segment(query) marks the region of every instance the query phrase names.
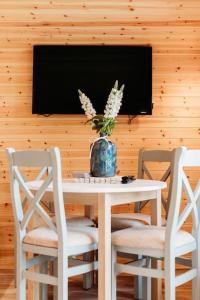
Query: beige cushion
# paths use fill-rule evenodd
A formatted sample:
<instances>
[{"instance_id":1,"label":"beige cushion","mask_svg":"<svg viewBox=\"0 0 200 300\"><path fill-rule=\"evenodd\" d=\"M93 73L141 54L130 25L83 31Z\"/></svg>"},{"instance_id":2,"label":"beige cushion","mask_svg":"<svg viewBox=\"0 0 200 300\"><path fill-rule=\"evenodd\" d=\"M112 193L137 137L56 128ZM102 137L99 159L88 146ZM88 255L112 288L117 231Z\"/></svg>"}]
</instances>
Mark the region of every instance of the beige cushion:
<instances>
[{"instance_id":1,"label":"beige cushion","mask_svg":"<svg viewBox=\"0 0 200 300\"><path fill-rule=\"evenodd\" d=\"M130 228L126 229L117 231L113 233L112 234L112 242L114 245L134 248L139 249L153 249L162 250L164 249L165 239L165 227L149 226L144 226L146 227ZM194 237L189 233L181 230L177 232L176 237L174 243L175 243L175 247L180 247L185 245L186 244L191 243L195 241Z\"/></svg>"},{"instance_id":2,"label":"beige cushion","mask_svg":"<svg viewBox=\"0 0 200 300\"><path fill-rule=\"evenodd\" d=\"M94 226L94 222L90 219L86 217L82 216L68 216L66 220L67 220L67 225L76 227L87 226ZM45 221L41 219L40 226L45 227L46 225ZM55 224L56 222L56 217L54 216L53 215L52 220Z\"/></svg>"},{"instance_id":3,"label":"beige cushion","mask_svg":"<svg viewBox=\"0 0 200 300\"><path fill-rule=\"evenodd\" d=\"M67 224L71 226L77 226L75 227L84 226L94 226L94 222L90 219L86 217L79 216L71 217L71 216L67 218Z\"/></svg>"},{"instance_id":4,"label":"beige cushion","mask_svg":"<svg viewBox=\"0 0 200 300\"><path fill-rule=\"evenodd\" d=\"M131 227L143 227L146 225L150 225L151 221L151 216L146 214L140 213L120 213L118 214L112 214L111 225L112 223L112 230L118 230L125 229ZM166 224L166 220L162 218L162 225L164 225Z\"/></svg>"},{"instance_id":5,"label":"beige cushion","mask_svg":"<svg viewBox=\"0 0 200 300\"><path fill-rule=\"evenodd\" d=\"M58 237L56 232L47 227L39 227L35 229L28 232L25 237L23 242L27 244L28 244L47 247L53 248L57 248L58 246ZM67 235L68 247L70 247L88 245L99 242L98 241L98 229L90 227L81 227L77 228L69 226L68 229L68 237Z\"/></svg>"}]
</instances>

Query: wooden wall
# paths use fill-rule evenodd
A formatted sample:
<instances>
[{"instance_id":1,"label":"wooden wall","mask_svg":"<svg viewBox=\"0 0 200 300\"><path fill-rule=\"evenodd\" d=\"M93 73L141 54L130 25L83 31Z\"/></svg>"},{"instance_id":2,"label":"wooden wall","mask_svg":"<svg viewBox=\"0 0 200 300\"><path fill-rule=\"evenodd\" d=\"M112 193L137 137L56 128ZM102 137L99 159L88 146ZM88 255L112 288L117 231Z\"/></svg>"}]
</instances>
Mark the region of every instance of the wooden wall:
<instances>
[{"instance_id":1,"label":"wooden wall","mask_svg":"<svg viewBox=\"0 0 200 300\"><path fill-rule=\"evenodd\" d=\"M75 0L71 1L67 0L0 0L0 7L0 230L1 234L0 243L0 272L2 279L6 269L7 279L4 283L4 289L0 289L2 299L11 299L13 290L12 276L13 272L13 219L8 184L8 175L5 148L10 146L21 149L46 148L52 146L59 146L62 152L64 176L69 176L72 170L88 169L89 163L89 145L96 136L89 126L84 124L85 116L55 116L45 117L31 114L32 88L32 50L34 44L110 44L153 45L153 96L154 108L152 116L144 117L138 117L131 125L127 123L127 118L121 116L112 137L118 148L118 174L136 174L136 169L138 149L142 147L157 149L169 149L181 145L196 148L200 147L200 4L199 0L175 0L171 1L163 0ZM161 170L160 165L154 165L154 173L159 177ZM197 173L193 172L191 177L196 179ZM74 210L74 206L69 209Z\"/></svg>"}]
</instances>

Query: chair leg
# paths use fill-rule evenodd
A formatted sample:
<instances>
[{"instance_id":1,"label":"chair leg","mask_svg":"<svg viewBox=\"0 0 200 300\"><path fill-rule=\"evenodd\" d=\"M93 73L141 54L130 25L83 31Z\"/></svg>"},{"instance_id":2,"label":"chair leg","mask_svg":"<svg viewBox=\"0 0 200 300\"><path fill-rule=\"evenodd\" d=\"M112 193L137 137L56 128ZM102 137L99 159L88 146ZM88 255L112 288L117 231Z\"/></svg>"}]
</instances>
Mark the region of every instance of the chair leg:
<instances>
[{"instance_id":1,"label":"chair leg","mask_svg":"<svg viewBox=\"0 0 200 300\"><path fill-rule=\"evenodd\" d=\"M36 300L40 300L40 288L41 284L39 282L33 281L33 293L32 291L33 299ZM39 273L40 273L41 269L40 270L41 266L39 265L35 265L34 268L34 272Z\"/></svg>"},{"instance_id":2,"label":"chair leg","mask_svg":"<svg viewBox=\"0 0 200 300\"><path fill-rule=\"evenodd\" d=\"M151 277L143 277L143 287L142 300L151 300L151 286L152 282ZM146 267L149 268L151 267L151 261L150 257L147 257L146 260Z\"/></svg>"},{"instance_id":3,"label":"chair leg","mask_svg":"<svg viewBox=\"0 0 200 300\"><path fill-rule=\"evenodd\" d=\"M154 299L158 299L160 300L162 297L162 279L160 278L151 278L151 286L152 284L151 291L151 298ZM157 270L162 269L162 265L161 261L157 260L154 258L152 258L151 261L151 268L156 268Z\"/></svg>"},{"instance_id":4,"label":"chair leg","mask_svg":"<svg viewBox=\"0 0 200 300\"><path fill-rule=\"evenodd\" d=\"M165 259L165 300L175 300L176 296L175 281L175 257L171 255L168 259Z\"/></svg>"},{"instance_id":5,"label":"chair leg","mask_svg":"<svg viewBox=\"0 0 200 300\"><path fill-rule=\"evenodd\" d=\"M95 271L94 272L94 284L98 286L98 270L97 270ZM96 250L94 251L95 259L97 262L98 260L98 250Z\"/></svg>"},{"instance_id":6,"label":"chair leg","mask_svg":"<svg viewBox=\"0 0 200 300\"><path fill-rule=\"evenodd\" d=\"M23 279L23 272L26 268L26 259L24 251L20 248L22 247L17 247L17 260L16 277L16 300L26 300L26 281L24 277Z\"/></svg>"},{"instance_id":7,"label":"chair leg","mask_svg":"<svg viewBox=\"0 0 200 300\"><path fill-rule=\"evenodd\" d=\"M142 296L143 288L142 290L143 278L140 276L135 275L134 278L134 291L135 299L143 299ZM138 256L138 259L141 259L142 257L143 256Z\"/></svg>"},{"instance_id":8,"label":"chair leg","mask_svg":"<svg viewBox=\"0 0 200 300\"><path fill-rule=\"evenodd\" d=\"M52 263L52 271L54 276L58 276L58 262L57 257ZM58 300L58 286L54 285L56 286L53 286L53 300Z\"/></svg>"},{"instance_id":9,"label":"chair leg","mask_svg":"<svg viewBox=\"0 0 200 300\"><path fill-rule=\"evenodd\" d=\"M143 277L135 275L134 278L134 297L135 295L134 299L140 300L143 299L142 295L143 291L142 286L143 288Z\"/></svg>"},{"instance_id":10,"label":"chair leg","mask_svg":"<svg viewBox=\"0 0 200 300\"><path fill-rule=\"evenodd\" d=\"M192 267L197 269L197 275L192 281L192 300L199 300L200 298L200 254L198 250L192 253Z\"/></svg>"},{"instance_id":11,"label":"chair leg","mask_svg":"<svg viewBox=\"0 0 200 300\"><path fill-rule=\"evenodd\" d=\"M144 290L143 298L141 299L146 300L151 300L151 286L152 282L150 277L146 277L143 284L144 285L143 292Z\"/></svg>"},{"instance_id":12,"label":"chair leg","mask_svg":"<svg viewBox=\"0 0 200 300\"><path fill-rule=\"evenodd\" d=\"M46 284L41 284L40 282L40 298L38 299L43 300L47 300L48 298L48 285ZM45 262L41 264L40 267L40 273L47 274L48 274L48 262Z\"/></svg>"},{"instance_id":13,"label":"chair leg","mask_svg":"<svg viewBox=\"0 0 200 300\"><path fill-rule=\"evenodd\" d=\"M111 265L112 269L112 300L116 300L117 294L117 281L116 283L117 277L116 266L117 258L117 254L116 250L114 246L112 246L112 267Z\"/></svg>"},{"instance_id":14,"label":"chair leg","mask_svg":"<svg viewBox=\"0 0 200 300\"><path fill-rule=\"evenodd\" d=\"M93 282L93 272L94 271L83 274L83 288L87 290L91 288L92 288ZM83 256L83 260L89 262L95 261L94 260L94 251L90 251L92 252L84 253Z\"/></svg>"},{"instance_id":15,"label":"chair leg","mask_svg":"<svg viewBox=\"0 0 200 300\"><path fill-rule=\"evenodd\" d=\"M60 300L64 300L68 299L68 278L67 271L68 267L67 263L67 259L65 259L65 256L59 257L58 255L58 299Z\"/></svg>"}]
</instances>

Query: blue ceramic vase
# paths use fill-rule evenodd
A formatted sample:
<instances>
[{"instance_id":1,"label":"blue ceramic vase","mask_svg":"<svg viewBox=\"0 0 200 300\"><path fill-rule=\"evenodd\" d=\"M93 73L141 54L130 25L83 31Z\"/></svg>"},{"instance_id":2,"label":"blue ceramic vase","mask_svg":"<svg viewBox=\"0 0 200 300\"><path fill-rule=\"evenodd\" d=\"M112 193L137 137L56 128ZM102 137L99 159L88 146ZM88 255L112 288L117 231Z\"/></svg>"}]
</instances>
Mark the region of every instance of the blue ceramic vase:
<instances>
[{"instance_id":1,"label":"blue ceramic vase","mask_svg":"<svg viewBox=\"0 0 200 300\"><path fill-rule=\"evenodd\" d=\"M94 143L91 147L92 147L91 151L90 164L90 170L91 176L96 177L110 177L115 176L116 172L116 146L110 141L108 141L106 136L104 135L100 135L100 138L96 141Z\"/></svg>"}]
</instances>

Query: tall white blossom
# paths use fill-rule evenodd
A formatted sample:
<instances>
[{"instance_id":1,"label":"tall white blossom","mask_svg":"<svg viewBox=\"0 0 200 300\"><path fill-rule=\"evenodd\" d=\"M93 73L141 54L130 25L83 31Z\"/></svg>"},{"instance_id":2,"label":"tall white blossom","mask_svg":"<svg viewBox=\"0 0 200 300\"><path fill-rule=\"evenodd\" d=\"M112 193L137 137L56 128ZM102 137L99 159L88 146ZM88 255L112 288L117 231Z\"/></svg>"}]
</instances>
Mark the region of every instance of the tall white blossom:
<instances>
[{"instance_id":1,"label":"tall white blossom","mask_svg":"<svg viewBox=\"0 0 200 300\"><path fill-rule=\"evenodd\" d=\"M83 93L79 90L78 89L79 94L79 98L82 105L83 110L84 110L86 115L88 119L90 119L96 116L96 112L89 98Z\"/></svg>"},{"instance_id":2,"label":"tall white blossom","mask_svg":"<svg viewBox=\"0 0 200 300\"><path fill-rule=\"evenodd\" d=\"M123 92L124 86L123 84L119 90L118 89L118 81L116 81L114 87L112 88L109 96L107 102L104 112L104 117L107 118L116 118L119 112L122 102Z\"/></svg>"}]
</instances>

